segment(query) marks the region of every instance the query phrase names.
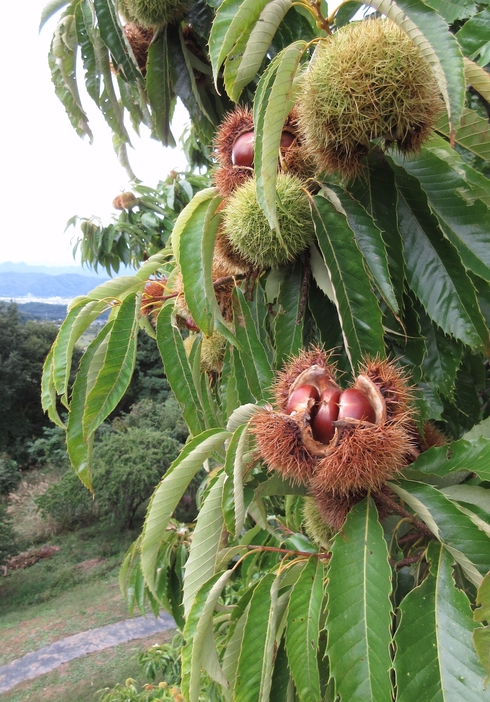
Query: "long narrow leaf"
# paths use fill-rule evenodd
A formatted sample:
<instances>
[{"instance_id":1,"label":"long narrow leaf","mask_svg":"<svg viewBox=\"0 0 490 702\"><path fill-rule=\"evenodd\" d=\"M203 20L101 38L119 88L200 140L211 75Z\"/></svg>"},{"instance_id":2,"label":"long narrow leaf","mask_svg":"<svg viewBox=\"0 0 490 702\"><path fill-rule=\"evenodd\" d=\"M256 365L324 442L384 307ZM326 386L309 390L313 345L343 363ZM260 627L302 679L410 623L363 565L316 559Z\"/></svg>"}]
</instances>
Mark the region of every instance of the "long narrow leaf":
<instances>
[{"instance_id":1,"label":"long narrow leaf","mask_svg":"<svg viewBox=\"0 0 490 702\"><path fill-rule=\"evenodd\" d=\"M215 83L217 87L218 74L222 64L245 30L256 22L263 8L267 5L267 0L224 0L217 11L209 39L209 50Z\"/></svg>"},{"instance_id":2,"label":"long narrow leaf","mask_svg":"<svg viewBox=\"0 0 490 702\"><path fill-rule=\"evenodd\" d=\"M482 702L490 699L490 688L485 689L484 682L485 673L478 660L472 644L472 631L479 626L473 622L470 604L465 594L455 586L452 576L452 558L442 546L434 545L428 553L431 560L430 574L420 586L410 592L401 604L401 622L395 637L396 649L395 667L398 694L396 702L406 702L436 700L443 702Z\"/></svg>"},{"instance_id":3,"label":"long narrow leaf","mask_svg":"<svg viewBox=\"0 0 490 702\"><path fill-rule=\"evenodd\" d=\"M333 187L334 188L324 188L323 192L340 214L346 216L349 226L362 253L376 285L387 303L396 314L399 310L396 297L390 277L386 245L382 233L372 218L359 202L354 199L351 195L342 189Z\"/></svg>"},{"instance_id":4,"label":"long narrow leaf","mask_svg":"<svg viewBox=\"0 0 490 702\"><path fill-rule=\"evenodd\" d=\"M183 412L183 416L192 435L197 435L205 429L206 425L203 409L199 397L199 392L195 385L180 331L172 323L173 302L169 301L162 308L158 316L156 330L158 348L162 358L167 379Z\"/></svg>"},{"instance_id":5,"label":"long narrow leaf","mask_svg":"<svg viewBox=\"0 0 490 702\"><path fill-rule=\"evenodd\" d=\"M212 649L217 663L217 657L213 633L213 616L214 610L223 589L233 574L233 569L212 577L201 587L194 600L187 618L183 634L186 642L182 650L182 691L189 702L198 702L200 689L200 673L206 656L210 656L210 648ZM220 682L226 686L227 682L222 673Z\"/></svg>"},{"instance_id":6,"label":"long narrow leaf","mask_svg":"<svg viewBox=\"0 0 490 702\"><path fill-rule=\"evenodd\" d=\"M286 641L287 654L289 665L299 698L303 702L318 702L321 698L318 664L318 649L320 629L320 620L324 595L323 588L324 569L320 558L312 557L308 561L295 584L290 595L287 618Z\"/></svg>"},{"instance_id":7,"label":"long narrow leaf","mask_svg":"<svg viewBox=\"0 0 490 702\"><path fill-rule=\"evenodd\" d=\"M149 504L142 535L141 552L141 567L149 588L156 595L156 582L157 578L156 567L158 552L171 516L189 483L204 463L225 440L231 436L229 432L217 429L210 429L190 441L184 448L179 456L172 464L156 489Z\"/></svg>"},{"instance_id":8,"label":"long narrow leaf","mask_svg":"<svg viewBox=\"0 0 490 702\"><path fill-rule=\"evenodd\" d=\"M241 346L239 354L244 367L247 381L253 396L258 400L262 400L272 381L272 372L266 351L263 347L243 293L239 288L235 288L233 294L234 298L235 322L235 334Z\"/></svg>"},{"instance_id":9,"label":"long narrow leaf","mask_svg":"<svg viewBox=\"0 0 490 702\"><path fill-rule=\"evenodd\" d=\"M302 347L303 341L304 318L303 282L303 269L298 261L286 274L281 284L277 301L277 312L274 322L276 349L276 367L280 368L286 359L293 355L297 355Z\"/></svg>"},{"instance_id":10,"label":"long narrow leaf","mask_svg":"<svg viewBox=\"0 0 490 702\"><path fill-rule=\"evenodd\" d=\"M254 164L257 186L257 199L265 214L272 229L280 230L277 217L276 188L277 164L281 135L285 120L293 104L295 91L295 78L307 45L304 40L293 43L276 56L262 77L257 87L254 104L255 141Z\"/></svg>"},{"instance_id":11,"label":"long narrow leaf","mask_svg":"<svg viewBox=\"0 0 490 702\"><path fill-rule=\"evenodd\" d=\"M313 200L312 212L320 250L330 274L346 349L352 368L356 369L363 356L367 355L383 357L385 353L383 335L381 312L372 291L369 279L364 268L363 260L345 216L339 213L330 202L321 196L316 196Z\"/></svg>"},{"instance_id":12,"label":"long narrow leaf","mask_svg":"<svg viewBox=\"0 0 490 702\"><path fill-rule=\"evenodd\" d=\"M125 298L120 307L109 337L104 364L100 371L94 384L86 398L86 406L83 418L84 433L88 436L103 422L116 406L124 394L130 382L135 364L138 323L135 311L135 296L133 295Z\"/></svg>"},{"instance_id":13,"label":"long narrow leaf","mask_svg":"<svg viewBox=\"0 0 490 702\"><path fill-rule=\"evenodd\" d=\"M89 381L90 369L101 348L106 349L107 338L111 330L113 322L108 322L94 340L90 344L82 357L79 370L73 388L67 427L67 450L70 461L77 474L86 486L91 490L90 459L93 442L93 434L89 436L84 436L83 429L83 415L86 403L86 399L90 385Z\"/></svg>"},{"instance_id":14,"label":"long narrow leaf","mask_svg":"<svg viewBox=\"0 0 490 702\"><path fill-rule=\"evenodd\" d=\"M189 612L196 594L202 585L215 574L218 555L221 544L221 537L224 526L224 520L222 510L223 485L226 477L224 471L212 486L200 510L194 532L189 557L186 564L183 597L183 602L185 613Z\"/></svg>"},{"instance_id":15,"label":"long narrow leaf","mask_svg":"<svg viewBox=\"0 0 490 702\"><path fill-rule=\"evenodd\" d=\"M348 516L342 532L336 536L333 546L327 585L328 607L326 628L328 633L327 652L337 694L350 702L392 702L392 688L390 679L391 611L390 599L391 587L391 570L388 563L388 552L382 528L378 521L376 509L371 499L365 499L356 505Z\"/></svg>"},{"instance_id":16,"label":"long narrow leaf","mask_svg":"<svg viewBox=\"0 0 490 702\"><path fill-rule=\"evenodd\" d=\"M240 62L232 92L229 92L231 99L237 101L244 87L254 79L264 59L275 34L286 14L292 6L292 0L272 0L266 4L250 34Z\"/></svg>"},{"instance_id":17,"label":"long narrow leaf","mask_svg":"<svg viewBox=\"0 0 490 702\"><path fill-rule=\"evenodd\" d=\"M478 585L482 577L490 570L490 538L473 523L471 519L437 489L424 483L412 481L401 480L390 484L392 488L418 515L427 525L438 539L442 541L466 571L467 575ZM470 563L470 567L462 563L464 558Z\"/></svg>"},{"instance_id":18,"label":"long narrow leaf","mask_svg":"<svg viewBox=\"0 0 490 702\"><path fill-rule=\"evenodd\" d=\"M482 481L490 481L490 440L482 437L477 439L469 440L461 439L451 443L449 447L432 448L422 454L411 464L410 468L428 475L444 477L453 473L475 472Z\"/></svg>"}]
</instances>

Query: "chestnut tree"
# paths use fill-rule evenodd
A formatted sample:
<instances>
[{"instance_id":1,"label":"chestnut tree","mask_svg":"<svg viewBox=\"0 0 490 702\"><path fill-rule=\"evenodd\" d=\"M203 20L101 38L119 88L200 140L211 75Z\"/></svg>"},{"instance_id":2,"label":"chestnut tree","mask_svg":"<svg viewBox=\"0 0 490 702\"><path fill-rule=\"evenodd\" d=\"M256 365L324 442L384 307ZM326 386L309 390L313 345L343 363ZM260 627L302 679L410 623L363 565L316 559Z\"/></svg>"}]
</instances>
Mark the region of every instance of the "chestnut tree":
<instances>
[{"instance_id":1,"label":"chestnut tree","mask_svg":"<svg viewBox=\"0 0 490 702\"><path fill-rule=\"evenodd\" d=\"M142 533L124 561L120 579L133 605L167 608L183 630L181 694L190 702L200 700L202 678L212 681L219 699L245 701L411 702L415 699L476 702L490 698L490 490L489 357L490 351L490 145L489 2L426 0L371 0L366 6L349 0L330 13L322 0L199 0L160 12L163 1L55 0L45 9L43 20L60 11L49 58L56 90L78 134L91 134L76 83L82 82L112 128L118 157L127 163L127 122L146 124L163 144L173 144L170 122L177 97L185 104L193 124L186 146L190 167L209 165L210 186L194 190L159 251L153 247L135 275L116 278L73 301L44 366L43 407L60 427L57 398L68 408L67 447L74 470L89 489L93 434L123 396L133 373L138 332L155 337L169 383L183 411L190 438L152 495ZM180 527L172 515L189 483L205 467L196 523ZM68 382L75 342L92 321L109 308L110 319L83 355L71 393ZM145 219L131 221L140 252ZM156 214L165 219L164 193Z\"/></svg>"}]
</instances>

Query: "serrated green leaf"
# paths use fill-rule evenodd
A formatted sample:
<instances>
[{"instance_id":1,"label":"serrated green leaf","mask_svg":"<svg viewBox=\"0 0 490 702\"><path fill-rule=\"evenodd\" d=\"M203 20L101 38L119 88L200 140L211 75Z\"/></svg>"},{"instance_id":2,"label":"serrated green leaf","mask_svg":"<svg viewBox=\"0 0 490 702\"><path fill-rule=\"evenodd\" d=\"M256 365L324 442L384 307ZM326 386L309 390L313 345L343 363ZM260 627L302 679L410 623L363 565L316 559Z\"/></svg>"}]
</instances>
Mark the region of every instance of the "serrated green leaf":
<instances>
[{"instance_id":1,"label":"serrated green leaf","mask_svg":"<svg viewBox=\"0 0 490 702\"><path fill-rule=\"evenodd\" d=\"M244 524L246 513L243 489L244 455L248 448L248 436L246 424L241 424L235 431L227 449L225 464L224 468L227 478L224 486L223 497L223 512L227 529L233 538L237 538L241 533Z\"/></svg>"},{"instance_id":2,"label":"serrated green leaf","mask_svg":"<svg viewBox=\"0 0 490 702\"><path fill-rule=\"evenodd\" d=\"M126 81L138 81L142 79L141 74L132 54L128 50L125 38L119 22L117 8L115 4L110 0L93 0L96 15L101 38L110 51Z\"/></svg>"},{"instance_id":3,"label":"serrated green leaf","mask_svg":"<svg viewBox=\"0 0 490 702\"><path fill-rule=\"evenodd\" d=\"M87 300L85 298L78 301L77 305L68 310L68 312L60 328L57 336L53 345L53 366L52 371L54 387L58 394L64 394L67 386L71 367L71 354L69 351L69 347L73 324L81 310L85 307Z\"/></svg>"},{"instance_id":4,"label":"serrated green leaf","mask_svg":"<svg viewBox=\"0 0 490 702\"><path fill-rule=\"evenodd\" d=\"M476 11L476 6L474 0L430 0L427 4L438 12L448 24L453 24L458 19L466 18Z\"/></svg>"},{"instance_id":5,"label":"serrated green leaf","mask_svg":"<svg viewBox=\"0 0 490 702\"><path fill-rule=\"evenodd\" d=\"M395 636L396 650L395 665L398 694L396 702L405 702L437 700L444 702L482 702L490 699L490 689L484 690L484 672L477 659L472 643L472 632L477 625L473 622L470 604L465 594L455 586L452 576L452 558L443 547L434 544L428 552L432 562L429 575L423 583L408 594L401 604L402 619Z\"/></svg>"},{"instance_id":6,"label":"serrated green leaf","mask_svg":"<svg viewBox=\"0 0 490 702\"><path fill-rule=\"evenodd\" d=\"M231 436L229 432L217 429L210 429L197 436L187 443L176 460L172 463L164 477L153 494L149 504L142 535L141 550L141 560L142 570L149 588L156 596L156 566L159 548L164 536L170 517L185 491L189 483L208 458Z\"/></svg>"},{"instance_id":7,"label":"serrated green leaf","mask_svg":"<svg viewBox=\"0 0 490 702\"><path fill-rule=\"evenodd\" d=\"M41 383L41 402L43 411L48 413L49 418L58 426L61 428L66 428L58 413L56 405L57 396L56 389L54 382L53 361L53 348L52 346L44 362Z\"/></svg>"},{"instance_id":8,"label":"serrated green leaf","mask_svg":"<svg viewBox=\"0 0 490 702\"><path fill-rule=\"evenodd\" d=\"M465 91L465 79L463 69L463 60L456 39L448 30L448 26L437 12L433 10L420 0L399 0L395 3L391 0L370 0L369 4L397 24L409 36L432 67L445 103L452 129L457 129L464 105Z\"/></svg>"},{"instance_id":9,"label":"serrated green leaf","mask_svg":"<svg viewBox=\"0 0 490 702\"><path fill-rule=\"evenodd\" d=\"M229 92L231 99L237 101L244 87L254 79L264 59L275 34L286 14L292 6L292 0L272 0L266 4L250 34L238 68L232 92Z\"/></svg>"},{"instance_id":10,"label":"serrated green leaf","mask_svg":"<svg viewBox=\"0 0 490 702\"><path fill-rule=\"evenodd\" d=\"M245 368L238 350L231 348L230 359L231 375L234 386L234 391L238 400L239 406L251 403L253 404L256 400L250 389Z\"/></svg>"},{"instance_id":11,"label":"serrated green leaf","mask_svg":"<svg viewBox=\"0 0 490 702\"><path fill-rule=\"evenodd\" d=\"M273 650L275 634L275 610L277 603L277 589L278 581L272 573L263 577L253 592L247 611L234 685L233 696L233 702L265 702L268 698L268 687L271 681Z\"/></svg>"},{"instance_id":12,"label":"serrated green leaf","mask_svg":"<svg viewBox=\"0 0 490 702\"><path fill-rule=\"evenodd\" d=\"M320 558L312 557L307 562L292 590L290 595L287 616L286 645L289 667L301 702L319 702L321 698L319 673L317 656L320 630L320 617L322 612L324 568Z\"/></svg>"},{"instance_id":13,"label":"serrated green leaf","mask_svg":"<svg viewBox=\"0 0 490 702\"><path fill-rule=\"evenodd\" d=\"M465 109L462 114L460 125L454 134L455 143L459 144L468 150L486 160L490 160L490 126L486 120L473 110ZM437 131L449 138L450 132L448 120L446 114L439 119L437 126Z\"/></svg>"},{"instance_id":14,"label":"serrated green leaf","mask_svg":"<svg viewBox=\"0 0 490 702\"><path fill-rule=\"evenodd\" d=\"M486 70L482 67L465 57L464 59L465 77L466 81L481 95L484 100L490 101L490 76Z\"/></svg>"},{"instance_id":15,"label":"serrated green leaf","mask_svg":"<svg viewBox=\"0 0 490 702\"><path fill-rule=\"evenodd\" d=\"M473 616L474 620L481 623L487 622L490 623L490 572L483 579L477 593L476 602L478 606L475 610Z\"/></svg>"},{"instance_id":16,"label":"serrated green leaf","mask_svg":"<svg viewBox=\"0 0 490 702\"><path fill-rule=\"evenodd\" d=\"M86 0L77 4L75 13L77 40L80 48L85 74L84 78L87 91L96 104L99 105L99 100L101 88L100 83L100 74L98 68L96 55L94 47L95 38L94 17L92 7Z\"/></svg>"},{"instance_id":17,"label":"serrated green leaf","mask_svg":"<svg viewBox=\"0 0 490 702\"><path fill-rule=\"evenodd\" d=\"M466 184L466 188L461 188L457 191L467 202L471 206L476 200L480 199L486 206L490 208L490 180L478 170L474 169L466 163L458 152L448 146L446 141L441 137L435 135L425 143L425 148L433 152L440 158L448 163L464 180ZM488 135L490 140L490 128L488 128Z\"/></svg>"},{"instance_id":18,"label":"serrated green leaf","mask_svg":"<svg viewBox=\"0 0 490 702\"><path fill-rule=\"evenodd\" d=\"M264 73L260 80L255 94L254 109L255 140L254 145L254 168L256 176L258 202L264 211L271 228L280 233L277 212L276 179L280 141L284 123L294 103L296 74L307 45L306 41L296 41L278 54Z\"/></svg>"},{"instance_id":19,"label":"serrated green leaf","mask_svg":"<svg viewBox=\"0 0 490 702\"><path fill-rule=\"evenodd\" d=\"M336 305L340 320L345 344L345 349L354 372L365 355L385 357L381 313L364 266L362 256L354 240L353 234L344 215L340 214L328 200L317 195L313 200L312 212L319 246L329 272L336 299Z\"/></svg>"},{"instance_id":20,"label":"serrated green leaf","mask_svg":"<svg viewBox=\"0 0 490 702\"><path fill-rule=\"evenodd\" d=\"M233 294L235 329L235 334L241 346L239 353L240 358L244 367L246 379L253 396L258 400L264 399L266 392L270 387L273 377L272 370L265 350L261 342L253 320L250 314L249 306L241 289L235 287Z\"/></svg>"},{"instance_id":21,"label":"serrated green leaf","mask_svg":"<svg viewBox=\"0 0 490 702\"><path fill-rule=\"evenodd\" d=\"M210 102L205 97L205 93L201 94L197 86L189 50L187 49L181 25L169 24L167 28L168 53L170 70L170 79L173 90L185 106L190 116L197 135L204 143L210 143L214 135L214 125L217 120L214 114L209 113ZM203 97L208 104L204 104Z\"/></svg>"},{"instance_id":22,"label":"serrated green leaf","mask_svg":"<svg viewBox=\"0 0 490 702\"><path fill-rule=\"evenodd\" d=\"M486 488L474 485L457 484L442 488L442 492L453 501L465 503L474 508L480 508L477 513L483 515L490 521L490 491Z\"/></svg>"},{"instance_id":23,"label":"serrated green leaf","mask_svg":"<svg viewBox=\"0 0 490 702\"><path fill-rule=\"evenodd\" d=\"M346 216L348 224L354 235L359 248L373 277L375 283L387 303L396 314L399 310L398 304L389 273L387 250L382 233L373 219L360 203L353 198L351 194L341 189L334 187L324 188L322 192L340 214Z\"/></svg>"},{"instance_id":24,"label":"serrated green leaf","mask_svg":"<svg viewBox=\"0 0 490 702\"><path fill-rule=\"evenodd\" d=\"M175 223L172 233L171 243L176 260L180 261L180 244L181 238L189 236L186 232L189 227L193 227L195 218L201 217L203 205L213 199L217 192L215 187L206 188L197 193L179 215Z\"/></svg>"},{"instance_id":25,"label":"serrated green leaf","mask_svg":"<svg viewBox=\"0 0 490 702\"><path fill-rule=\"evenodd\" d=\"M486 49L490 43L490 8L486 8L469 18L467 22L456 32L455 36L462 50L463 54L472 60L476 59L480 53Z\"/></svg>"},{"instance_id":26,"label":"serrated green leaf","mask_svg":"<svg viewBox=\"0 0 490 702\"><path fill-rule=\"evenodd\" d=\"M191 218L187 220L185 228L180 231L178 247L178 262L181 269L185 299L195 323L206 334L210 336L213 332L213 313L206 292L205 278L210 276L215 237L219 224L219 218L216 214L216 209L220 202L220 198L215 198L210 202L205 198L194 210Z\"/></svg>"},{"instance_id":27,"label":"serrated green leaf","mask_svg":"<svg viewBox=\"0 0 490 702\"><path fill-rule=\"evenodd\" d=\"M216 87L221 66L244 32L256 22L268 0L224 0L219 7L214 20L209 39L209 52Z\"/></svg>"},{"instance_id":28,"label":"serrated green leaf","mask_svg":"<svg viewBox=\"0 0 490 702\"><path fill-rule=\"evenodd\" d=\"M403 292L405 284L405 266L402 240L399 232L396 214L397 196L393 172L385 158L377 152L372 152L368 158L368 171L352 185L351 191L354 196L370 214L381 231L383 239L386 244L389 264L389 270L395 294L396 294L399 308L403 309Z\"/></svg>"},{"instance_id":29,"label":"serrated green leaf","mask_svg":"<svg viewBox=\"0 0 490 702\"><path fill-rule=\"evenodd\" d=\"M81 103L76 82L76 57L75 52L68 48L59 37L59 33L63 29L62 19L55 32L48 56L48 63L50 68L52 81L55 89L55 93L64 106L71 123L78 135L82 137L87 135L92 143L93 136L88 123L88 117Z\"/></svg>"},{"instance_id":30,"label":"serrated green leaf","mask_svg":"<svg viewBox=\"0 0 490 702\"><path fill-rule=\"evenodd\" d=\"M401 480L396 483L389 483L393 490L416 512L438 539L442 541L455 558L462 566L472 581L477 585L481 580L481 576L486 574L490 569L490 538L473 523L471 519L437 489L428 484L411 481ZM472 572L459 556L459 554L477 569L477 573Z\"/></svg>"},{"instance_id":31,"label":"serrated green leaf","mask_svg":"<svg viewBox=\"0 0 490 702\"><path fill-rule=\"evenodd\" d=\"M184 418L192 435L197 435L205 429L206 425L204 414L199 398L199 393L195 385L180 331L172 324L173 303L169 300L162 308L157 319L156 331L158 347L163 361L166 376L172 390L182 410Z\"/></svg>"},{"instance_id":32,"label":"serrated green leaf","mask_svg":"<svg viewBox=\"0 0 490 702\"><path fill-rule=\"evenodd\" d=\"M166 27L149 46L148 53L146 76L146 88L153 118L154 128L156 134L164 146L175 146L175 142L170 129L170 122L172 110L172 97L169 80L168 46L166 40Z\"/></svg>"},{"instance_id":33,"label":"serrated green leaf","mask_svg":"<svg viewBox=\"0 0 490 702\"><path fill-rule=\"evenodd\" d=\"M124 121L124 113L115 90L111 68L110 54L100 35L96 34L94 41L94 47L99 70L102 76L104 89L98 102L99 107L108 125L114 133L113 145L117 154L124 156L124 143L130 143L130 139ZM131 181L136 178L130 169L128 174Z\"/></svg>"},{"instance_id":34,"label":"serrated green leaf","mask_svg":"<svg viewBox=\"0 0 490 702\"><path fill-rule=\"evenodd\" d=\"M391 611L390 597L391 589L391 569L388 562L388 552L382 528L378 521L376 509L372 501L365 498L352 509L348 516L341 533L337 535L333 544L327 584L328 606L326 627L328 634L327 646L331 675L335 680L336 693L349 702L392 702L392 688L390 679Z\"/></svg>"},{"instance_id":35,"label":"serrated green leaf","mask_svg":"<svg viewBox=\"0 0 490 702\"><path fill-rule=\"evenodd\" d=\"M446 235L457 250L465 266L487 281L490 280L490 257L489 248L490 239L486 222L490 221L490 210L481 201L476 200L471 204L459 193L469 186L457 171L451 167L449 163L439 158L438 154L431 150L422 149L421 153L415 160L394 158L395 162L418 181L427 196L430 207L437 216Z\"/></svg>"},{"instance_id":36,"label":"serrated green leaf","mask_svg":"<svg viewBox=\"0 0 490 702\"><path fill-rule=\"evenodd\" d=\"M217 560L224 523L223 514L221 509L224 483L226 476L224 471L212 486L199 512L194 532L188 560L186 564L183 597L184 610L186 614L190 611L195 595L203 584L215 574Z\"/></svg>"},{"instance_id":37,"label":"serrated green leaf","mask_svg":"<svg viewBox=\"0 0 490 702\"><path fill-rule=\"evenodd\" d=\"M275 366L279 369L287 358L300 352L303 342L304 317L303 282L304 271L300 263L296 262L294 266L287 271L280 286L277 302L277 309L274 324L276 352Z\"/></svg>"},{"instance_id":38,"label":"serrated green leaf","mask_svg":"<svg viewBox=\"0 0 490 702\"><path fill-rule=\"evenodd\" d=\"M424 378L445 397L452 397L456 376L462 360L463 348L461 344L449 338L421 312L419 316L422 334L425 340L426 352L422 367Z\"/></svg>"},{"instance_id":39,"label":"serrated green leaf","mask_svg":"<svg viewBox=\"0 0 490 702\"><path fill-rule=\"evenodd\" d=\"M90 436L114 409L124 394L130 382L135 365L138 325L135 307L135 295L129 295L124 300L119 309L110 333L103 365L93 385L87 394L85 411L83 417L83 430L85 436Z\"/></svg>"},{"instance_id":40,"label":"serrated green leaf","mask_svg":"<svg viewBox=\"0 0 490 702\"><path fill-rule=\"evenodd\" d=\"M407 277L411 288L421 302L430 318L447 334L451 335L472 347L488 347L488 331L485 326L477 303L476 294L457 253L445 238L439 228L438 223L427 207L426 195L421 190L417 180L395 165L396 180L399 193L398 208L398 218L399 230L402 235L405 254Z\"/></svg>"},{"instance_id":41,"label":"serrated green leaf","mask_svg":"<svg viewBox=\"0 0 490 702\"><path fill-rule=\"evenodd\" d=\"M228 570L223 573L212 576L207 582L202 585L193 602L188 615L183 633L185 644L182 649L182 691L189 702L199 702L201 666L205 667L206 658L210 656L211 649L219 670L213 632L213 616L214 610L223 589L233 574L233 570ZM218 676L221 684L227 686L226 679L222 673Z\"/></svg>"},{"instance_id":42,"label":"serrated green leaf","mask_svg":"<svg viewBox=\"0 0 490 702\"><path fill-rule=\"evenodd\" d=\"M105 350L107 343L107 338L112 328L113 322L108 322L102 329L94 340L90 343L82 357L79 370L73 386L67 426L67 452L71 463L81 481L90 489L92 489L90 470L90 461L93 442L93 434L89 436L84 436L83 429L83 416L85 408L87 394L92 386L92 382L90 378L90 369L101 349Z\"/></svg>"},{"instance_id":43,"label":"serrated green leaf","mask_svg":"<svg viewBox=\"0 0 490 702\"><path fill-rule=\"evenodd\" d=\"M47 21L57 12L70 3L70 0L50 0L43 8L41 14L39 28L39 33Z\"/></svg>"},{"instance_id":44,"label":"serrated green leaf","mask_svg":"<svg viewBox=\"0 0 490 702\"><path fill-rule=\"evenodd\" d=\"M490 481L490 440L483 437L469 440L463 438L453 442L448 446L434 447L423 453L411 464L410 468L428 475L433 475L444 477L453 473L468 472L474 472L482 480Z\"/></svg>"}]
</instances>

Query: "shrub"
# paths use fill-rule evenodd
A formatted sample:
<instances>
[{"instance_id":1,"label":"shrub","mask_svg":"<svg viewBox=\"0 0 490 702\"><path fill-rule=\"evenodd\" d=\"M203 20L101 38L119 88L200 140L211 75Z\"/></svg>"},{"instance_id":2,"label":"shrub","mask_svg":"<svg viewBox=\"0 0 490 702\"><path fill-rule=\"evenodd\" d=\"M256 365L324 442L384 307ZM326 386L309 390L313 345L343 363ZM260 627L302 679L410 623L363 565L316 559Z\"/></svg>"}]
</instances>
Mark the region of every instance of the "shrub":
<instances>
[{"instance_id":1,"label":"shrub","mask_svg":"<svg viewBox=\"0 0 490 702\"><path fill-rule=\"evenodd\" d=\"M38 511L43 519L47 520L51 519L55 521L59 528L63 531L81 525L90 523L97 516L97 506L91 494L81 482L73 470L69 469L57 482L49 486L47 490L35 498L35 503Z\"/></svg>"},{"instance_id":2,"label":"shrub","mask_svg":"<svg viewBox=\"0 0 490 702\"><path fill-rule=\"evenodd\" d=\"M130 427L124 432L116 432L105 435L94 448L93 463L93 485L101 516L113 522L124 523L130 527L138 509L150 496L156 485L179 452L182 445L166 433L144 428Z\"/></svg>"},{"instance_id":3,"label":"shrub","mask_svg":"<svg viewBox=\"0 0 490 702\"><path fill-rule=\"evenodd\" d=\"M9 494L17 485L20 482L21 476L17 462L12 459L7 454L0 454L0 494Z\"/></svg>"},{"instance_id":4,"label":"shrub","mask_svg":"<svg viewBox=\"0 0 490 702\"><path fill-rule=\"evenodd\" d=\"M13 528L12 519L8 513L7 514L6 506L0 503L0 565L2 565L6 562L8 558L16 554L18 551L16 536Z\"/></svg>"}]
</instances>

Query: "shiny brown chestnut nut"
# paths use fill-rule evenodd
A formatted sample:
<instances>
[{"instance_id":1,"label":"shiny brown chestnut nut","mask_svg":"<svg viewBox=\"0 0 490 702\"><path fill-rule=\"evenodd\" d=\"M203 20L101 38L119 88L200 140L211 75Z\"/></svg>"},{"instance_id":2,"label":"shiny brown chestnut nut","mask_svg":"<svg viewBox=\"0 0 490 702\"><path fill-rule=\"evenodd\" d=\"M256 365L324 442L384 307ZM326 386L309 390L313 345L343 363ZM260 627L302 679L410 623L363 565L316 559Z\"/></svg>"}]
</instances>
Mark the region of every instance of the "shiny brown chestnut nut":
<instances>
[{"instance_id":1,"label":"shiny brown chestnut nut","mask_svg":"<svg viewBox=\"0 0 490 702\"><path fill-rule=\"evenodd\" d=\"M233 145L231 159L234 166L245 167L251 168L253 166L254 156L254 132L250 131L242 134L238 137Z\"/></svg>"},{"instance_id":2,"label":"shiny brown chestnut nut","mask_svg":"<svg viewBox=\"0 0 490 702\"><path fill-rule=\"evenodd\" d=\"M376 415L373 406L367 396L361 391L355 388L348 388L340 394L339 405L338 420L347 419L363 420L373 423L376 421Z\"/></svg>"},{"instance_id":3,"label":"shiny brown chestnut nut","mask_svg":"<svg viewBox=\"0 0 490 702\"><path fill-rule=\"evenodd\" d=\"M288 400L285 410L286 415L303 410L308 410L319 400L319 394L317 388L312 385L306 384L298 387L292 392Z\"/></svg>"},{"instance_id":4,"label":"shiny brown chestnut nut","mask_svg":"<svg viewBox=\"0 0 490 702\"><path fill-rule=\"evenodd\" d=\"M283 131L281 136L280 145L281 150L287 150L292 144L295 141L296 137L293 133L285 130L286 131Z\"/></svg>"},{"instance_id":5,"label":"shiny brown chestnut nut","mask_svg":"<svg viewBox=\"0 0 490 702\"><path fill-rule=\"evenodd\" d=\"M333 422L337 420L339 409L338 403L342 392L333 386L324 390L321 394L319 399L318 408L311 424L312 431L314 439L324 444L328 444L334 436L335 430Z\"/></svg>"}]
</instances>

